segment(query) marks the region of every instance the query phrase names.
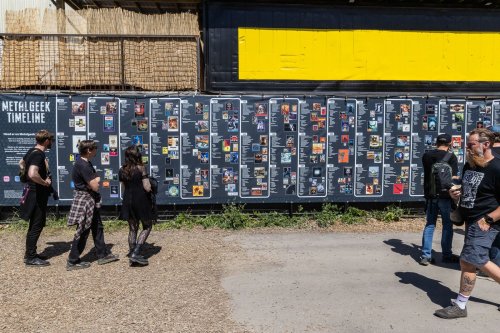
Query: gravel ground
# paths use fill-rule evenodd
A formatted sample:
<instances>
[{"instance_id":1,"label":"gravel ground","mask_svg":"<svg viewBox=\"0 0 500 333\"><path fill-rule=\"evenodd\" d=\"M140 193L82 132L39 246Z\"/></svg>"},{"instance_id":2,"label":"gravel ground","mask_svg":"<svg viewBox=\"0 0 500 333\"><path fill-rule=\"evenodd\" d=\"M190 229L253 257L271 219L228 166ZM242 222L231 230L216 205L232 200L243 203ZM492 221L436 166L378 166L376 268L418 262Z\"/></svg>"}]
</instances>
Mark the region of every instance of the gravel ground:
<instances>
[{"instance_id":1,"label":"gravel ground","mask_svg":"<svg viewBox=\"0 0 500 333\"><path fill-rule=\"evenodd\" d=\"M240 247L224 239L235 233L277 233L318 231L331 232L421 232L424 224L421 219L408 219L395 223L371 221L367 224L350 226L336 225L326 229L311 228L300 229L257 229L238 231L204 230L198 229L188 230L152 231L146 249L151 265L142 268L130 267L125 257L127 250L127 230L106 234L106 240L113 252L120 255L121 261L101 266L97 265L94 251L87 252L93 245L90 238L84 258L93 262L89 269L67 272L64 267L73 233L69 230L59 231L44 230L38 248L50 257L51 266L43 268L26 268L22 262L25 237L24 232L8 231L6 227L0 228L0 332L231 332L245 332L245 329L231 319L230 299L220 282L226 274L224 262L245 261L245 253Z\"/></svg>"}]
</instances>

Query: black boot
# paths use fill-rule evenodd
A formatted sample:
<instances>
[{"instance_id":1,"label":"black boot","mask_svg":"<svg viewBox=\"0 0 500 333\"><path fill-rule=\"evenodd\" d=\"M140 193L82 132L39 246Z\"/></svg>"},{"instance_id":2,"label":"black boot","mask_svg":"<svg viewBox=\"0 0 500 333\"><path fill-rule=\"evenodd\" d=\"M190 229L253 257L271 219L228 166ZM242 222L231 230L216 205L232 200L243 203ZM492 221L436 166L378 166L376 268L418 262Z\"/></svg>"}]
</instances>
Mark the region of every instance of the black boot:
<instances>
[{"instance_id":1,"label":"black boot","mask_svg":"<svg viewBox=\"0 0 500 333\"><path fill-rule=\"evenodd\" d=\"M129 243L129 251L127 255L125 255L129 258L130 258L136 246L136 243Z\"/></svg>"},{"instance_id":2,"label":"black boot","mask_svg":"<svg viewBox=\"0 0 500 333\"><path fill-rule=\"evenodd\" d=\"M148 260L141 255L140 254L141 245L138 244L134 249L129 259L131 264L134 263L144 266L149 264Z\"/></svg>"}]
</instances>

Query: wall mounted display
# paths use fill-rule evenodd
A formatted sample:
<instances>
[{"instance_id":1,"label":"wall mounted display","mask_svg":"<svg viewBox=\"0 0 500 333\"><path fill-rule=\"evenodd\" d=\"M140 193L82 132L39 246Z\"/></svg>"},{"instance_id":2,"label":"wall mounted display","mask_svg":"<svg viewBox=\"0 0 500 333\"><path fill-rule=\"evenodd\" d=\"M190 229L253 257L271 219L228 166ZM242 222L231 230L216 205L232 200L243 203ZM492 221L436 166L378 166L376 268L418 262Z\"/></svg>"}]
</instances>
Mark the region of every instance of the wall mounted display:
<instances>
[{"instance_id":1,"label":"wall mounted display","mask_svg":"<svg viewBox=\"0 0 500 333\"><path fill-rule=\"evenodd\" d=\"M467 132L475 128L494 126L500 118L500 97L473 99L462 97L395 96L391 97L355 96L277 96L271 95L209 96L203 95L161 96L32 95L0 94L0 127L1 131L0 148L5 162L0 168L2 175L0 186L1 206L17 206L23 188L18 176L18 161L35 142L34 135L40 129L48 129L56 134L56 141L47 154L55 185L60 195L59 205L70 205L73 197L71 174L73 163L79 158L78 143L86 138L97 140L99 152L92 162L102 180L101 189L104 205L120 205L121 191L117 172L124 161L123 151L133 145L142 152L144 164L149 173L160 181L157 202L161 205L206 203L371 202L423 201L423 171L421 159L424 152L434 148L437 135L448 132L452 137L452 151L457 156L460 170L464 163Z\"/></svg>"}]
</instances>

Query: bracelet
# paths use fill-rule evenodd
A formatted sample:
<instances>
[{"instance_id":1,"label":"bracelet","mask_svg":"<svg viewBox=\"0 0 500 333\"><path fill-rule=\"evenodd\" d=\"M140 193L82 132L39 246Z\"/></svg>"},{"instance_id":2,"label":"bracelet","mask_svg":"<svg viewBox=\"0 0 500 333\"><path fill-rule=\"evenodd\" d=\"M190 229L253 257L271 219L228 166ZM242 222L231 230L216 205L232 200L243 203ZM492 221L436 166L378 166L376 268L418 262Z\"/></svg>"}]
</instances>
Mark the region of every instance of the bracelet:
<instances>
[{"instance_id":1,"label":"bracelet","mask_svg":"<svg viewBox=\"0 0 500 333\"><path fill-rule=\"evenodd\" d=\"M487 214L486 213L483 217L483 218L487 224L491 225L492 224L495 222L493 218Z\"/></svg>"}]
</instances>

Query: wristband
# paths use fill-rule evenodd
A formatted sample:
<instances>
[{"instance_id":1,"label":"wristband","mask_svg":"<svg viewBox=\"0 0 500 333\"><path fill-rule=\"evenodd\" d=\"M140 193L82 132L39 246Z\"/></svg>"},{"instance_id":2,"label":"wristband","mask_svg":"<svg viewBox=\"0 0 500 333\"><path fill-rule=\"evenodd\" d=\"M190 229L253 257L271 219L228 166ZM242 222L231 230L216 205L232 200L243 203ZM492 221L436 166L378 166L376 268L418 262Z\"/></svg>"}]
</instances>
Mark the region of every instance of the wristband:
<instances>
[{"instance_id":1,"label":"wristband","mask_svg":"<svg viewBox=\"0 0 500 333\"><path fill-rule=\"evenodd\" d=\"M492 224L495 222L493 218L490 216L486 214L483 217L483 218L487 224L491 225Z\"/></svg>"}]
</instances>

